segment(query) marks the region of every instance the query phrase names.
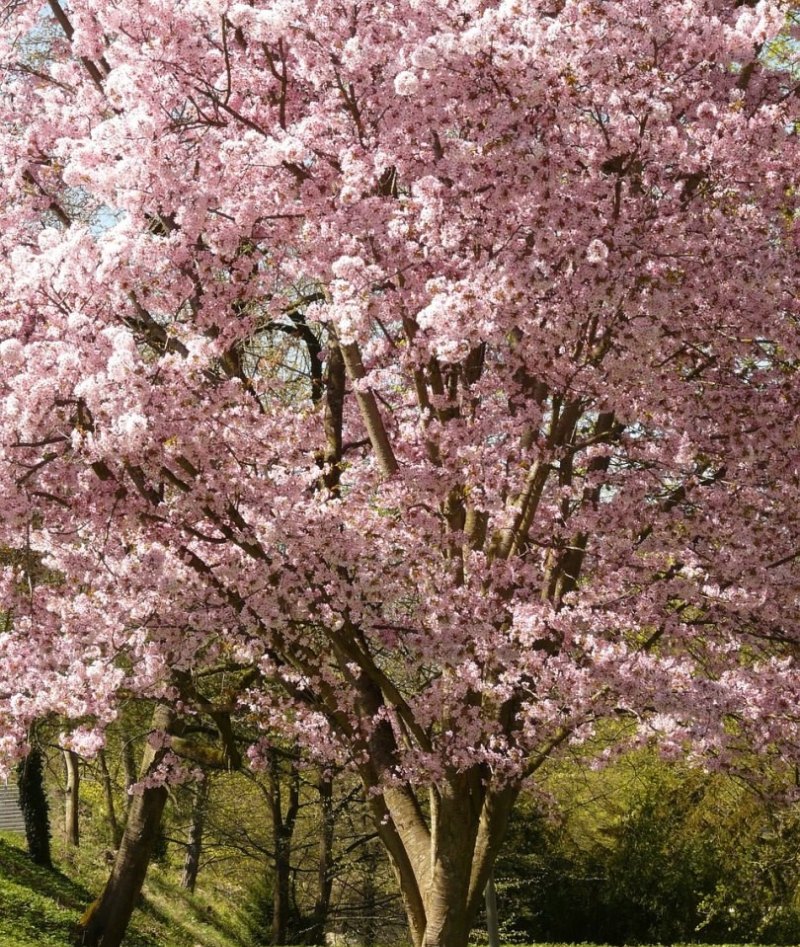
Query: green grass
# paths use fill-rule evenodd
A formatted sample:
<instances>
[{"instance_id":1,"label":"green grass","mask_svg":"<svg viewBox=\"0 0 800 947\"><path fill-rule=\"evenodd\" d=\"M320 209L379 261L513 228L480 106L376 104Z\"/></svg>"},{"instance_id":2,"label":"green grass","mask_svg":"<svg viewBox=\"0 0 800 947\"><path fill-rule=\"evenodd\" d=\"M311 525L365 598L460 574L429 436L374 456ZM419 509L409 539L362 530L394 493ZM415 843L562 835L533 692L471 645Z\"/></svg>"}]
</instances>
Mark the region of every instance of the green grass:
<instances>
[{"instance_id":1,"label":"green grass","mask_svg":"<svg viewBox=\"0 0 800 947\"><path fill-rule=\"evenodd\" d=\"M68 943L76 922L91 899L90 893L58 871L49 871L34 865L23 851L6 841L0 839L0 947L62 947Z\"/></svg>"},{"instance_id":2,"label":"green grass","mask_svg":"<svg viewBox=\"0 0 800 947\"><path fill-rule=\"evenodd\" d=\"M19 837L3 833L0 837L0 947L74 947L74 934L78 921L97 893L57 869L52 871L35 866L22 849ZM125 947L250 947L231 932L236 929L234 921L209 902L169 887L157 871L151 874L142 903L135 913L125 941Z\"/></svg>"}]
</instances>

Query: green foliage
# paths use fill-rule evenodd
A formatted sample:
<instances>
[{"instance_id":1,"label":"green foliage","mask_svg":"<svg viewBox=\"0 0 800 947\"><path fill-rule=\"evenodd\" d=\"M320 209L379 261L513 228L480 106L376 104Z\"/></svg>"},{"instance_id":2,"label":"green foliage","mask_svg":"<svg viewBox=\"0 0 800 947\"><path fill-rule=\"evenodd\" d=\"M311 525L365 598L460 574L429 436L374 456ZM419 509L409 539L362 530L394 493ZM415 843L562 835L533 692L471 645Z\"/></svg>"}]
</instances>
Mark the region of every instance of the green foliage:
<instances>
[{"instance_id":1,"label":"green foliage","mask_svg":"<svg viewBox=\"0 0 800 947\"><path fill-rule=\"evenodd\" d=\"M549 796L523 799L496 873L504 947L538 942L538 947L601 941L607 944L704 943L799 944L800 936L800 811L780 795L791 775L772 772L766 763L736 778L703 773L686 765L667 764L650 752L638 752L596 773L574 761L551 765L543 785ZM160 862L151 866L142 903L136 914L125 947L257 947L270 944L272 906L271 831L267 777L223 773L213 779L204 842L203 866L195 895L178 888L192 794L177 787L171 794L163 829L166 851ZM118 820L123 821L126 801L123 751L127 742L136 740L136 754L149 721L131 719L124 730L112 730L107 750L108 780L104 785L97 761L81 764L81 847L62 849L63 830L56 820L52 843L56 860L75 880L35 865L16 839L0 845L0 947L68 947L77 920L102 887L113 857L108 815L108 785ZM332 808L337 821L329 929L371 937L386 947L402 943L394 890L371 839L356 788L343 780L336 784ZM312 773L302 784L300 815L293 840L291 941L308 940L315 895L321 819ZM64 780L61 756L57 752L46 769L52 809L60 814ZM486 935L476 927L473 944L485 947Z\"/></svg>"},{"instance_id":2,"label":"green foliage","mask_svg":"<svg viewBox=\"0 0 800 947\"><path fill-rule=\"evenodd\" d=\"M702 900L700 908L705 920L698 927L699 932L734 938L741 936L751 937L767 943L786 944L800 944L800 813L796 807L773 806L767 801L738 813L738 825L730 825L730 836L744 842L727 846L724 850L727 871L713 891Z\"/></svg>"},{"instance_id":3,"label":"green foliage","mask_svg":"<svg viewBox=\"0 0 800 947\"><path fill-rule=\"evenodd\" d=\"M47 870L35 865L13 837L0 835L0 947L71 947L75 923L92 896L89 890L56 870ZM126 947L254 947L256 942L239 929L240 919L210 899L179 892L163 873L157 871L152 874L143 910L137 911L132 928L126 939ZM539 943L535 947L569 947L561 943ZM514 941L504 939L504 947L517 946Z\"/></svg>"},{"instance_id":4,"label":"green foliage","mask_svg":"<svg viewBox=\"0 0 800 947\"><path fill-rule=\"evenodd\" d=\"M271 876L256 878L247 894L245 912L247 919L248 934L253 947L268 947L272 944L271 933L271 928L273 913L273 889Z\"/></svg>"},{"instance_id":5,"label":"green foliage","mask_svg":"<svg viewBox=\"0 0 800 947\"><path fill-rule=\"evenodd\" d=\"M777 797L759 795L741 780L662 762L648 754L638 754L598 774L566 769L550 778L559 818L546 818L543 806L528 800L513 823L506 848L497 870L502 917L520 939L540 941L602 940L614 944L753 941L785 945L800 943L800 810ZM761 778L752 785L765 786Z\"/></svg>"}]
</instances>

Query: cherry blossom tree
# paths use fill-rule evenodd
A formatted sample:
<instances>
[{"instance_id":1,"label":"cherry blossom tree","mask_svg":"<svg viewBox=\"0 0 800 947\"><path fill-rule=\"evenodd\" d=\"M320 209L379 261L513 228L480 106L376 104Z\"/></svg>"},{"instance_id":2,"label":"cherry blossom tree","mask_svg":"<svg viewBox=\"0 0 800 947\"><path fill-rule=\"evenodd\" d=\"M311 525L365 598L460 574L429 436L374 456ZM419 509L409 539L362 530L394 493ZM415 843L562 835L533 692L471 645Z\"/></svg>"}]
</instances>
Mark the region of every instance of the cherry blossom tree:
<instances>
[{"instance_id":1,"label":"cherry blossom tree","mask_svg":"<svg viewBox=\"0 0 800 947\"><path fill-rule=\"evenodd\" d=\"M13 621L0 638L0 748L9 760L23 753L30 721L55 714L75 722L64 748L95 753L123 698L154 698L172 714L214 713L229 736L231 714L303 744L316 761L349 761L365 784L377 830L398 876L415 947L464 946L518 789L560 747L585 740L604 716L627 717L640 737L719 761L741 740L791 751L796 741L800 460L798 437L798 88L789 3L724 0L252 0L14 1L3 9L0 186L0 543L18 553L3 560L2 600ZM155 734L145 790L182 775L169 734ZM204 693L203 674L236 682ZM249 748L250 765L264 764L264 743ZM50 578L32 582L29 560Z\"/></svg>"}]
</instances>

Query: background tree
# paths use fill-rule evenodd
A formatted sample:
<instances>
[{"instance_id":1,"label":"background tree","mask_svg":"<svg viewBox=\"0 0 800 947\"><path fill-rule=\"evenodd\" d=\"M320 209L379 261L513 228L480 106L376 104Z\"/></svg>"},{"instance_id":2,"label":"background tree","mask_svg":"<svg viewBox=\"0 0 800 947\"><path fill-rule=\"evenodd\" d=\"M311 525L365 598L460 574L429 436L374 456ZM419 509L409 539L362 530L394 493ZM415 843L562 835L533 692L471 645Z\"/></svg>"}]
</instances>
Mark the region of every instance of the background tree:
<instances>
[{"instance_id":1,"label":"background tree","mask_svg":"<svg viewBox=\"0 0 800 947\"><path fill-rule=\"evenodd\" d=\"M28 852L35 863L48 868L52 867L50 844L50 828L48 804L44 784L42 754L40 748L33 746L27 756L17 764L17 779L20 807L23 814Z\"/></svg>"},{"instance_id":2,"label":"background tree","mask_svg":"<svg viewBox=\"0 0 800 947\"><path fill-rule=\"evenodd\" d=\"M60 582L23 588L18 563L5 566L2 593L14 625L0 640L0 710L9 756L32 719L55 713L80 721L71 746L92 751L129 694L156 700L167 712L211 718L221 741L237 715L303 745L320 765L350 762L359 771L377 833L396 870L415 947L463 947L520 787L555 753L590 736L598 720L624 714L672 748L721 757L745 743L794 745L798 582L797 119L793 71L769 44L785 26L789 3L539 3L532 0L256 3L77 0L66 8L21 1L9 8L0 51L4 80L0 112L0 333L0 542L38 555ZM155 734L160 755L146 790L162 798L189 738ZM101 901L103 946L133 888ZM223 666L248 685L205 692L197 680ZM139 878L142 863L123 837L114 877ZM250 749L252 763L265 764L266 740ZM132 803L126 834L142 815Z\"/></svg>"},{"instance_id":3,"label":"background tree","mask_svg":"<svg viewBox=\"0 0 800 947\"><path fill-rule=\"evenodd\" d=\"M105 750L100 750L97 756L97 761L102 783L105 806L112 843L114 847L118 847L121 839L122 831L117 815L117 803L115 799L115 793L114 784L107 763L107 755Z\"/></svg>"},{"instance_id":4,"label":"background tree","mask_svg":"<svg viewBox=\"0 0 800 947\"><path fill-rule=\"evenodd\" d=\"M78 846L80 842L79 814L80 810L80 762L76 753L69 749L64 749L64 759L66 775L65 796L65 836L69 845Z\"/></svg>"},{"instance_id":5,"label":"background tree","mask_svg":"<svg viewBox=\"0 0 800 947\"><path fill-rule=\"evenodd\" d=\"M186 841L186 850L183 873L181 879L181 886L192 892L195 888L199 871L203 840L203 830L205 821L209 787L207 777L193 786L191 818Z\"/></svg>"}]
</instances>

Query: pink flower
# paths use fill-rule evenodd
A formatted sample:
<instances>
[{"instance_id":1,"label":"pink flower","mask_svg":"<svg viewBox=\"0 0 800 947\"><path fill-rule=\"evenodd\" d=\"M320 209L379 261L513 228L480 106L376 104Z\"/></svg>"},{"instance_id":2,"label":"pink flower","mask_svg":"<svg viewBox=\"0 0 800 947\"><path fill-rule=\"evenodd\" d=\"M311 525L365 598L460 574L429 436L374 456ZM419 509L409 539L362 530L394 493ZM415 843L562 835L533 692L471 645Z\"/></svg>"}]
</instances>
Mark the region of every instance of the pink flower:
<instances>
[{"instance_id":1,"label":"pink flower","mask_svg":"<svg viewBox=\"0 0 800 947\"><path fill-rule=\"evenodd\" d=\"M396 94L406 97L414 96L418 91L420 86L420 82L417 76L414 72L406 70L397 74L394 81L394 86Z\"/></svg>"},{"instance_id":2,"label":"pink flower","mask_svg":"<svg viewBox=\"0 0 800 947\"><path fill-rule=\"evenodd\" d=\"M609 254L609 250L606 244L601 239L594 239L587 248L586 255L587 261L592 264L602 264L607 261Z\"/></svg>"},{"instance_id":3,"label":"pink flower","mask_svg":"<svg viewBox=\"0 0 800 947\"><path fill-rule=\"evenodd\" d=\"M7 367L12 367L20 365L24 359L24 350L22 344L16 339L11 338L0 342L0 363Z\"/></svg>"},{"instance_id":4,"label":"pink flower","mask_svg":"<svg viewBox=\"0 0 800 947\"><path fill-rule=\"evenodd\" d=\"M423 69L430 69L434 68L438 61L439 57L437 51L429 46L420 46L411 53L411 62L416 68Z\"/></svg>"}]
</instances>

